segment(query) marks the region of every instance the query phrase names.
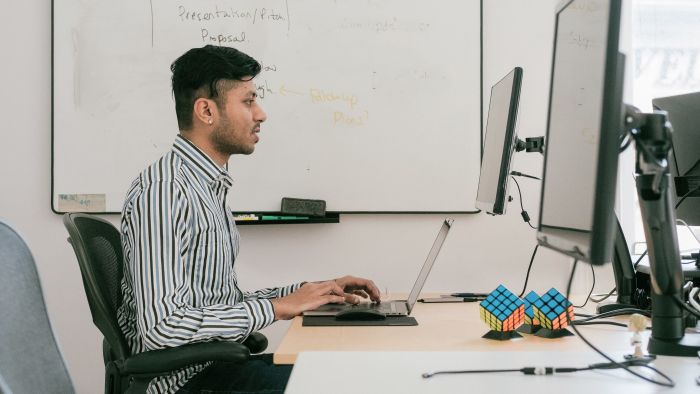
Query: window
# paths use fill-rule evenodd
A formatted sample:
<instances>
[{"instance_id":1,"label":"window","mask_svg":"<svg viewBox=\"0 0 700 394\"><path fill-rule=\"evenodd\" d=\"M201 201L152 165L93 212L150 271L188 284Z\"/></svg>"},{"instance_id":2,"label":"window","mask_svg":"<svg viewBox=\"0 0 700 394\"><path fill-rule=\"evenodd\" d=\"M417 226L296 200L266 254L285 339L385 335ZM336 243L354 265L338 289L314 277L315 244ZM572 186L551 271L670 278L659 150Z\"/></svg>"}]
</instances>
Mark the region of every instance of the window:
<instances>
[{"instance_id":1,"label":"window","mask_svg":"<svg viewBox=\"0 0 700 394\"><path fill-rule=\"evenodd\" d=\"M645 112L651 112L653 98L700 91L700 0L636 0L625 10L631 12L628 26L629 41L627 61L631 63L627 68L627 72L633 74L626 79L633 84L627 96L631 93L631 103ZM629 240L644 243L644 232L633 182L620 182L621 186L620 198L622 207L633 203L635 210L634 229L626 229ZM693 234L684 227L678 227L678 233L681 250L700 247ZM644 244L633 248L633 253L641 253L647 248ZM621 164L621 168L626 171L635 167ZM634 160L633 155L626 155L623 160ZM621 177L631 177L630 173L620 173Z\"/></svg>"}]
</instances>

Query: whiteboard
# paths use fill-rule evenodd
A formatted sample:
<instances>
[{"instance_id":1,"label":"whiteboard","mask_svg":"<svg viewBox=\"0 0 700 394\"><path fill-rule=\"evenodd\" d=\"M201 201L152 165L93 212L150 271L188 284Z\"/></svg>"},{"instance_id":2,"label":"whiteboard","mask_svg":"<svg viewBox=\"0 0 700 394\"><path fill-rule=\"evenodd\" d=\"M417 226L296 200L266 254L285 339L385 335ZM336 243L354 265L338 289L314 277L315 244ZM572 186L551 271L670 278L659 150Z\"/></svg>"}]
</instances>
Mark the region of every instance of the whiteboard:
<instances>
[{"instance_id":1,"label":"whiteboard","mask_svg":"<svg viewBox=\"0 0 700 394\"><path fill-rule=\"evenodd\" d=\"M54 211L120 212L129 183L147 166L169 151L178 132L170 81L170 63L188 49L209 44L233 46L261 61L264 70L256 79L261 105L268 115L253 155L232 157L228 169L235 182L229 194L229 205L234 212L279 211L282 197L324 199L330 212L428 212L473 210L479 174L480 130L480 1L434 0L180 0L120 1L66 0L54 4L53 27L53 145L52 204Z\"/></svg>"}]
</instances>

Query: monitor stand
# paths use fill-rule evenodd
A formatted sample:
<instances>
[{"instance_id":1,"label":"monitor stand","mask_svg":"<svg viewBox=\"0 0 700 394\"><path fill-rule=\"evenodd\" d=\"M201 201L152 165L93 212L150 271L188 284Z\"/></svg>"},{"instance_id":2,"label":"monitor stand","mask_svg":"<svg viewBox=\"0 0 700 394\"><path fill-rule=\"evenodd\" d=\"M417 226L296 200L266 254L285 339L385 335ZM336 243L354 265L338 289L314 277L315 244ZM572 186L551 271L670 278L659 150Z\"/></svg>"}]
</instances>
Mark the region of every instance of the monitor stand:
<instances>
[{"instance_id":1,"label":"monitor stand","mask_svg":"<svg viewBox=\"0 0 700 394\"><path fill-rule=\"evenodd\" d=\"M669 154L671 146L671 125L665 112L641 113L631 106L627 106L625 117L625 124L635 141L636 151L636 186L642 215L650 265L650 282L652 306L652 330L648 347L650 353L660 355L683 356L696 357L700 348L700 335L685 332L685 317L686 313L682 291L683 279L676 228L676 218L671 184L672 180L668 165Z\"/></svg>"}]
</instances>

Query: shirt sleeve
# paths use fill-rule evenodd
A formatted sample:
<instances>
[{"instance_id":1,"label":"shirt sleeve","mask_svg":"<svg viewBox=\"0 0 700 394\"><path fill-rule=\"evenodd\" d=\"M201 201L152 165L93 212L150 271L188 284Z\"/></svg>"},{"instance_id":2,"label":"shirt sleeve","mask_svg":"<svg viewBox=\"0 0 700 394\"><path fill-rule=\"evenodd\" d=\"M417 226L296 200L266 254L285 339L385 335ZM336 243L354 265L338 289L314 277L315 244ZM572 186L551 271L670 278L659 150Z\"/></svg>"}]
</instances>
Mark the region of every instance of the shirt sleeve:
<instances>
[{"instance_id":1,"label":"shirt sleeve","mask_svg":"<svg viewBox=\"0 0 700 394\"><path fill-rule=\"evenodd\" d=\"M243 296L244 300L265 299L270 299L275 298L284 297L298 290L305 282L300 282L302 283L298 283L286 286L260 289L255 291L247 292L243 292Z\"/></svg>"},{"instance_id":2,"label":"shirt sleeve","mask_svg":"<svg viewBox=\"0 0 700 394\"><path fill-rule=\"evenodd\" d=\"M217 304L204 307L194 307L188 302L190 290L186 275L184 257L187 251L189 233L188 224L190 213L185 195L177 185L172 182L155 181L143 186L142 193L134 197L131 212L125 213L126 235L131 246L128 261L136 306L138 330L147 348L152 349L179 346L194 342L217 340L227 340L242 341L250 334L265 327L274 321L274 310L270 300L263 298L252 298L233 305Z\"/></svg>"}]
</instances>

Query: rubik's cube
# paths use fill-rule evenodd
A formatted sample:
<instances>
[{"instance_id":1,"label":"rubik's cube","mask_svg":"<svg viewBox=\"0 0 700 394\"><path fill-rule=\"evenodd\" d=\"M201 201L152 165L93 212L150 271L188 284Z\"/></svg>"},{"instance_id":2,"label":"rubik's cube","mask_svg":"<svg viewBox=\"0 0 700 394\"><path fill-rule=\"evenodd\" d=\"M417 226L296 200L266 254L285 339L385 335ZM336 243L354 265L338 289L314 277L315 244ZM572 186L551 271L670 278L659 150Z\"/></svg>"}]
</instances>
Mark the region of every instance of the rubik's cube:
<instances>
[{"instance_id":1,"label":"rubik's cube","mask_svg":"<svg viewBox=\"0 0 700 394\"><path fill-rule=\"evenodd\" d=\"M535 317L533 305L536 300L540 298L538 294L534 291L530 291L523 299L524 305L524 314L525 312L524 320L524 324L532 326L537 326L540 324L537 318Z\"/></svg>"},{"instance_id":2,"label":"rubik's cube","mask_svg":"<svg viewBox=\"0 0 700 394\"><path fill-rule=\"evenodd\" d=\"M572 303L567 300L564 296L552 287L548 292L543 295L538 299L534 301L533 305L534 317L538 320L540 325L547 329L554 330L564 329L568 326L567 315L569 316L569 320L574 320L574 311Z\"/></svg>"},{"instance_id":3,"label":"rubik's cube","mask_svg":"<svg viewBox=\"0 0 700 394\"><path fill-rule=\"evenodd\" d=\"M519 327L524 321L524 302L512 293L501 284L496 289L487 296L480 304L480 317L492 330L501 332L512 331Z\"/></svg>"}]
</instances>

